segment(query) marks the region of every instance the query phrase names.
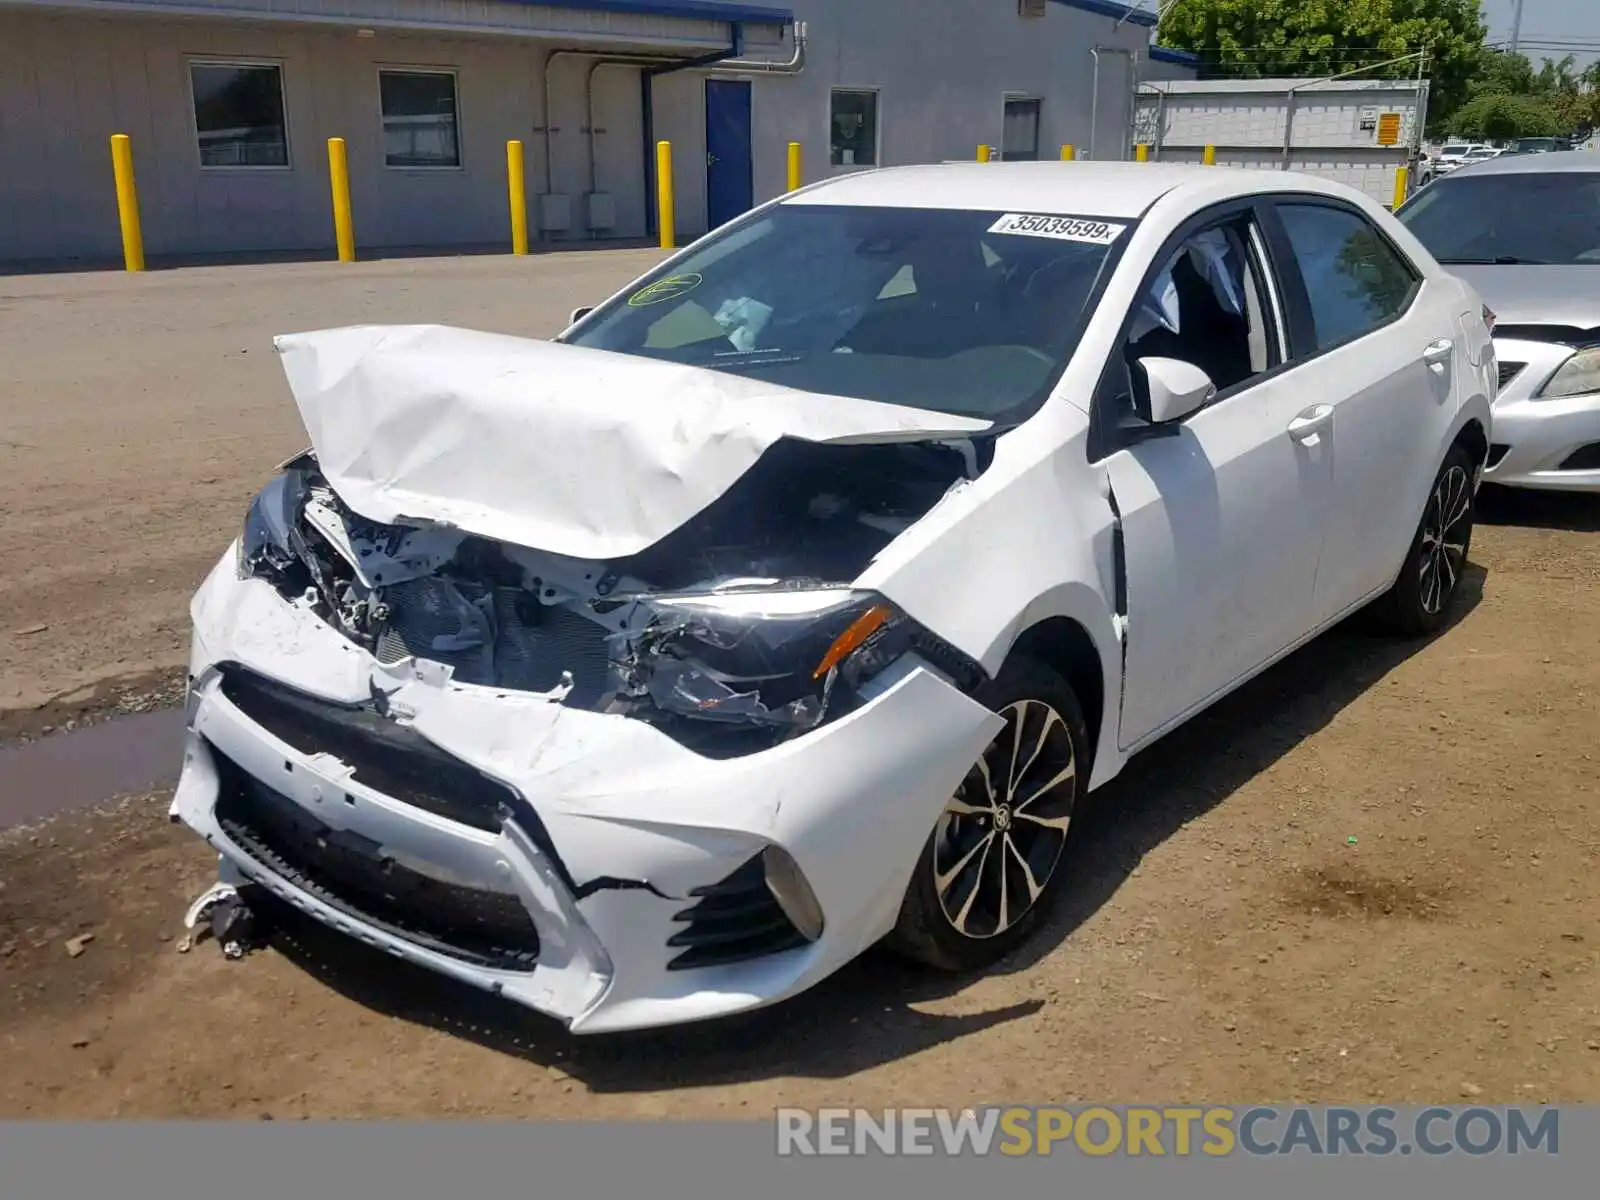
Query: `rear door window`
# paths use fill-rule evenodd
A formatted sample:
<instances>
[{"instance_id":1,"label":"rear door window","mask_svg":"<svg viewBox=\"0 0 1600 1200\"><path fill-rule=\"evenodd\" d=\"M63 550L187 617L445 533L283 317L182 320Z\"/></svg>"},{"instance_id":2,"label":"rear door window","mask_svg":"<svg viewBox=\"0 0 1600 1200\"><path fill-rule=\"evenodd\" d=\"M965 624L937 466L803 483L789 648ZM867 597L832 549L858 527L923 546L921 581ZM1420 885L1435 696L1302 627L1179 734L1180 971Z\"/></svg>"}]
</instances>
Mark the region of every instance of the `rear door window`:
<instances>
[{"instance_id":1,"label":"rear door window","mask_svg":"<svg viewBox=\"0 0 1600 1200\"><path fill-rule=\"evenodd\" d=\"M1408 309L1421 285L1421 275L1364 216L1348 209L1323 204L1280 202L1276 207L1305 284L1314 326L1315 352L1323 352L1363 336L1397 319Z\"/></svg>"}]
</instances>

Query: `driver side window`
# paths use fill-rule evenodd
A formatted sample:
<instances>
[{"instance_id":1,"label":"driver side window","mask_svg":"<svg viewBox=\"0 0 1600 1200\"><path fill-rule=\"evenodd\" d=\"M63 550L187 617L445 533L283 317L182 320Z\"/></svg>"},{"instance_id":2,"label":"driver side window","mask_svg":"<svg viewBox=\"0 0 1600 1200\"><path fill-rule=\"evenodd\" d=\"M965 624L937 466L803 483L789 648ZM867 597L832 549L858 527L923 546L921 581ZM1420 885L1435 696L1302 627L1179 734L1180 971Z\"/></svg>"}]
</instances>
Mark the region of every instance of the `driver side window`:
<instances>
[{"instance_id":1,"label":"driver side window","mask_svg":"<svg viewBox=\"0 0 1600 1200\"><path fill-rule=\"evenodd\" d=\"M1115 406L1119 417L1135 416L1135 391L1142 379L1139 359L1158 357L1183 361L1204 370L1222 396L1279 364L1280 356L1272 331L1264 271L1248 217L1236 217L1201 230L1188 237L1168 258L1140 299L1127 334L1115 376L1119 385Z\"/></svg>"}]
</instances>

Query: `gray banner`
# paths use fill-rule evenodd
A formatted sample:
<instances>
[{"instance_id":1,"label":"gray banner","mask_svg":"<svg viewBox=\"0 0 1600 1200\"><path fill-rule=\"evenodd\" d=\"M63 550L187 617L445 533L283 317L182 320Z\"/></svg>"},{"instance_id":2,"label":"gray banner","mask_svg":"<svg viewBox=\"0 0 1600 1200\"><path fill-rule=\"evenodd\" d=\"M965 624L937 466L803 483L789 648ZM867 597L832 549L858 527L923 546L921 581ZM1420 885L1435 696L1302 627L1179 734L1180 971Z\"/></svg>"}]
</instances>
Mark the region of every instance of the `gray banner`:
<instances>
[{"instance_id":1,"label":"gray banner","mask_svg":"<svg viewBox=\"0 0 1600 1200\"><path fill-rule=\"evenodd\" d=\"M1188 1156L1081 1151L1075 1142L1059 1144L1049 1156L992 1151L980 1156L853 1154L779 1154L778 1119L746 1124L537 1124L202 1123L0 1124L0 1194L10 1200L160 1197L164 1200L299 1200L418 1197L452 1200L549 1196L782 1200L836 1193L882 1200L988 1195L1011 1197L1253 1198L1397 1197L1405 1200L1593 1196L1600 1159L1600 1110L1560 1109L1558 1143L1515 1152L1402 1152L1416 1110L1398 1110L1396 1147L1389 1153L1318 1154L1302 1146L1279 1154L1295 1110L1281 1107L1275 1120L1258 1116L1248 1136L1256 1153L1237 1145L1226 1155L1206 1154L1197 1137ZM1465 1109L1440 1109L1427 1135L1435 1148L1452 1136ZM1488 1140L1488 1118L1477 1116L1466 1140L1480 1146ZM1099 1148L1108 1143L1099 1117L1085 1144ZM1334 1110L1318 1110L1302 1121L1323 1122ZM1548 1110L1525 1109L1531 1127ZM1234 1126L1251 1106L1232 1106ZM1508 1115L1504 1108L1487 1107L1474 1112Z\"/></svg>"}]
</instances>

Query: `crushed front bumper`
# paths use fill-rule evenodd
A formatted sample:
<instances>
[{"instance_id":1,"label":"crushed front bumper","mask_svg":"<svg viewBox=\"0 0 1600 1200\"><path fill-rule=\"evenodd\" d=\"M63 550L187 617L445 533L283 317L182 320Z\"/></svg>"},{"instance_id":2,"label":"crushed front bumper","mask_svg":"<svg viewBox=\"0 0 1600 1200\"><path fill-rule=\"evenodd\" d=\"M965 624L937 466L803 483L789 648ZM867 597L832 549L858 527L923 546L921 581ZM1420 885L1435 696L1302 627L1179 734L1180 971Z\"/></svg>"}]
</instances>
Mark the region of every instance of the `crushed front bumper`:
<instances>
[{"instance_id":1,"label":"crushed front bumper","mask_svg":"<svg viewBox=\"0 0 1600 1200\"><path fill-rule=\"evenodd\" d=\"M878 940L892 925L916 859L949 795L1003 722L911 658L885 674L865 705L802 738L741 759L705 759L637 720L567 708L547 696L456 684L434 664L414 659L388 668L260 581L238 579L230 550L196 594L187 746L172 813L215 846L226 867L320 921L384 951L555 1017L583 1033L699 1020L767 1004L805 990ZM771 845L787 853L821 908L824 926L814 942L801 937L761 875L760 858ZM260 696L290 704L289 716Z\"/></svg>"}]
</instances>

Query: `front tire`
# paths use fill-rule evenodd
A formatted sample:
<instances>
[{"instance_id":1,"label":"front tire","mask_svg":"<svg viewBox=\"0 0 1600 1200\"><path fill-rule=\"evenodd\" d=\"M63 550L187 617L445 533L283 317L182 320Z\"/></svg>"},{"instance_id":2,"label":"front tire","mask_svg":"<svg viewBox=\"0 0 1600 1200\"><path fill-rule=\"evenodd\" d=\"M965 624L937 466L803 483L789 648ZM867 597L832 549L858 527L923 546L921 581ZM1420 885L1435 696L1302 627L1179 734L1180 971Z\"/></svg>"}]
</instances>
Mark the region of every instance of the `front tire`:
<instances>
[{"instance_id":1,"label":"front tire","mask_svg":"<svg viewBox=\"0 0 1600 1200\"><path fill-rule=\"evenodd\" d=\"M902 955L944 970L965 971L985 967L1004 957L1032 934L1062 890L1066 844L1073 809L1089 778L1090 748L1081 708L1071 688L1055 671L1034 660L1018 656L973 696L1005 719L1006 724L959 785L920 855L896 925L884 945Z\"/></svg>"},{"instance_id":2,"label":"front tire","mask_svg":"<svg viewBox=\"0 0 1600 1200\"><path fill-rule=\"evenodd\" d=\"M1476 465L1464 447L1455 444L1447 454L1436 477L1422 517L1398 579L1376 606L1379 617L1390 630L1408 637L1427 636L1444 627L1465 572L1475 516L1475 494L1472 481Z\"/></svg>"}]
</instances>

